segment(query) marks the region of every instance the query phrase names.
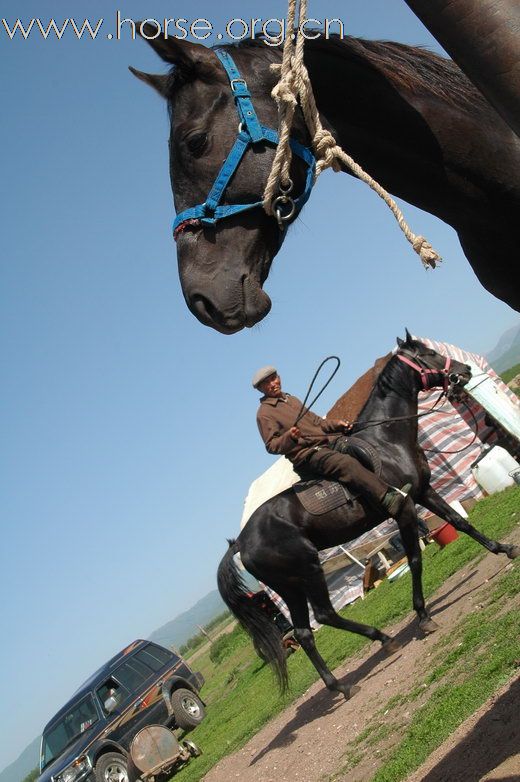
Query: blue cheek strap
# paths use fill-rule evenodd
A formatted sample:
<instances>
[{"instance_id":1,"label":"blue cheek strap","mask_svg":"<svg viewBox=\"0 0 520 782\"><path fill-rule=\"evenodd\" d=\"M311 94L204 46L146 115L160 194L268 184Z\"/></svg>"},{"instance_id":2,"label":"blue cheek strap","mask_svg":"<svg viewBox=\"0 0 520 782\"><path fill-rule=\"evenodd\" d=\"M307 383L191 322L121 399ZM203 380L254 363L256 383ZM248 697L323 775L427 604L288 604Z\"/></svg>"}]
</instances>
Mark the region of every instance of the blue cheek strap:
<instances>
[{"instance_id":1,"label":"blue cheek strap","mask_svg":"<svg viewBox=\"0 0 520 782\"><path fill-rule=\"evenodd\" d=\"M279 134L274 130L263 126L259 121L253 106L250 93L246 81L242 78L233 60L227 51L216 48L215 53L219 58L228 76L240 122L237 139L223 164L207 197L205 202L185 210L177 215L173 224L174 239L189 225L215 226L218 221L239 213L263 206L262 200L246 204L220 205L228 185L239 166L247 150L257 144L262 143L277 146L279 142ZM283 232L285 225L294 220L310 196L315 179L316 160L312 151L291 137L290 144L293 153L305 163L307 170L304 189L300 196L293 198L283 192L275 201L275 210L280 228Z\"/></svg>"}]
</instances>

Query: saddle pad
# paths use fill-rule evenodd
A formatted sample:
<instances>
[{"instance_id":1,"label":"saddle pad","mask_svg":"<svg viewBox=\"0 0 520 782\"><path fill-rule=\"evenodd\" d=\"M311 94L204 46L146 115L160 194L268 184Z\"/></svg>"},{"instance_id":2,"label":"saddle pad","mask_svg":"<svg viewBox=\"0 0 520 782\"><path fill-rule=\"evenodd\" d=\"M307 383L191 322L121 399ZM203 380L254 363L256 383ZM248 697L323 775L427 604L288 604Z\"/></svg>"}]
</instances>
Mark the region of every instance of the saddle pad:
<instances>
[{"instance_id":1,"label":"saddle pad","mask_svg":"<svg viewBox=\"0 0 520 782\"><path fill-rule=\"evenodd\" d=\"M326 480L310 480L308 481L301 481L297 483L292 487L297 497L307 512L317 516L331 511L355 499L355 495L351 494L345 486L338 482Z\"/></svg>"}]
</instances>

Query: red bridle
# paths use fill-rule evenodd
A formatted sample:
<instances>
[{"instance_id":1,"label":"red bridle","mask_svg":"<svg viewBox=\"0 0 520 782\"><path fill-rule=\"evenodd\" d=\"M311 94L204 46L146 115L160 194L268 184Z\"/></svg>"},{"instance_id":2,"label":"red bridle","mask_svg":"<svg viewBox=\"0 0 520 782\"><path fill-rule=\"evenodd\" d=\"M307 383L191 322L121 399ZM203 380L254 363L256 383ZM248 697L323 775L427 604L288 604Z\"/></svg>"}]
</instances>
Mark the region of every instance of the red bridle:
<instances>
[{"instance_id":1,"label":"red bridle","mask_svg":"<svg viewBox=\"0 0 520 782\"><path fill-rule=\"evenodd\" d=\"M423 390L426 391L436 386L435 384L429 385L430 375L443 375L444 381L444 390L447 392L450 384L449 375L449 371L452 361L450 357L446 357L445 364L443 369L434 369L422 367L403 354L397 352L397 357L403 362L410 366L420 374Z\"/></svg>"}]
</instances>

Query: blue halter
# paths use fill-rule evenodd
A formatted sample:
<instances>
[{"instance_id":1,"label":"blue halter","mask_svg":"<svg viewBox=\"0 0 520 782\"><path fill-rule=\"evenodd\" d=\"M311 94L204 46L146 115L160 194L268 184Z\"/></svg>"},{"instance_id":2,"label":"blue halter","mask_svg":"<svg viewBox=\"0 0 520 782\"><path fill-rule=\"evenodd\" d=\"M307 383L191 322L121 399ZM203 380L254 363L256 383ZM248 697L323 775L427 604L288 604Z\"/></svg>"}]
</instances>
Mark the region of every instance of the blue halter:
<instances>
[{"instance_id":1,"label":"blue halter","mask_svg":"<svg viewBox=\"0 0 520 782\"><path fill-rule=\"evenodd\" d=\"M246 81L242 78L233 60L226 50L216 49L215 53L220 60L228 76L240 122L236 141L222 166L204 203L185 210L178 214L173 224L174 239L187 225L194 224L214 226L219 220L264 205L262 200L247 204L220 205L228 184L238 168L245 153L250 146L264 142L276 146L279 142L279 136L277 132L260 124L253 106ZM315 179L315 158L311 150L291 137L290 144L293 153L303 160L307 167L305 186L301 195L293 199L288 195L290 187L286 190L280 187L281 193L274 201L273 207L281 230L296 217L308 199Z\"/></svg>"}]
</instances>

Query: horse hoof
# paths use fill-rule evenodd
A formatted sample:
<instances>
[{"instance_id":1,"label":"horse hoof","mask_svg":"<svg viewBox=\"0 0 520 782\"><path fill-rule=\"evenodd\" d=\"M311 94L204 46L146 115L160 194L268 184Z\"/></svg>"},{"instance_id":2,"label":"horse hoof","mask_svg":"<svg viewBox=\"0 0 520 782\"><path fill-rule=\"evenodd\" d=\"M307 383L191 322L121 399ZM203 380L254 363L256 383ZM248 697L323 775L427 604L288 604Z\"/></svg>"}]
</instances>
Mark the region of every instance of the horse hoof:
<instances>
[{"instance_id":1,"label":"horse hoof","mask_svg":"<svg viewBox=\"0 0 520 782\"><path fill-rule=\"evenodd\" d=\"M520 556L520 546L516 545L511 545L510 547L509 545L507 552L506 552L509 559L514 559Z\"/></svg>"},{"instance_id":2,"label":"horse hoof","mask_svg":"<svg viewBox=\"0 0 520 782\"><path fill-rule=\"evenodd\" d=\"M400 644L396 641L393 638L383 643L382 648L385 653L389 656L398 652L401 648Z\"/></svg>"},{"instance_id":3,"label":"horse hoof","mask_svg":"<svg viewBox=\"0 0 520 782\"><path fill-rule=\"evenodd\" d=\"M439 625L431 619L424 619L419 624L421 631L428 635L433 633L439 629Z\"/></svg>"}]
</instances>

